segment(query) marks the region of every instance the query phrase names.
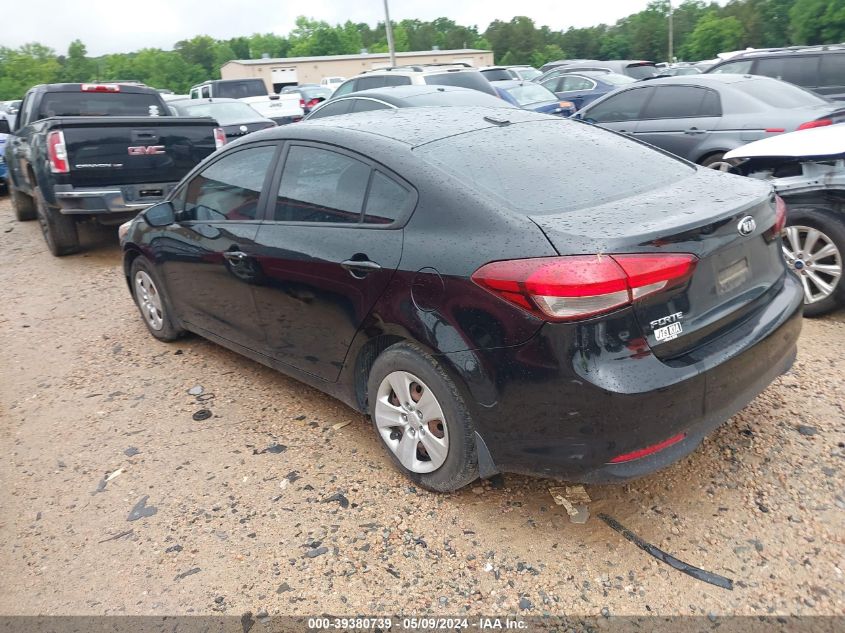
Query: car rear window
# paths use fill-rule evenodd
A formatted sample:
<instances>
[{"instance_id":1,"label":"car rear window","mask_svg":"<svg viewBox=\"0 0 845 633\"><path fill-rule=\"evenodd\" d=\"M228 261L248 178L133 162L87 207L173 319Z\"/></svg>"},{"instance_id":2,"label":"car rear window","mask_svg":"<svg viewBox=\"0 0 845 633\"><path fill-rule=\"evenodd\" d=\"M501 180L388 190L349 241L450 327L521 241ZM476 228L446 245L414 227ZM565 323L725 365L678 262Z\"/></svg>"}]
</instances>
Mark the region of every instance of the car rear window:
<instances>
[{"instance_id":1,"label":"car rear window","mask_svg":"<svg viewBox=\"0 0 845 633\"><path fill-rule=\"evenodd\" d=\"M540 84L526 83L525 84L504 89L510 96L514 98L519 105L523 107L531 104L555 101L557 100L556 95Z\"/></svg>"},{"instance_id":2,"label":"car rear window","mask_svg":"<svg viewBox=\"0 0 845 633\"><path fill-rule=\"evenodd\" d=\"M495 91L486 78L477 71L449 72L433 74L425 76L425 83L431 85L445 85L463 87L478 90L496 96Z\"/></svg>"},{"instance_id":3,"label":"car rear window","mask_svg":"<svg viewBox=\"0 0 845 633\"><path fill-rule=\"evenodd\" d=\"M49 92L44 94L41 102L38 119L54 116L157 116L168 115L168 111L163 111L159 97L153 94L96 92Z\"/></svg>"},{"instance_id":4,"label":"car rear window","mask_svg":"<svg viewBox=\"0 0 845 633\"><path fill-rule=\"evenodd\" d=\"M830 103L826 99L792 84L764 77L759 77L731 84L737 90L767 105L778 108L790 108L811 107Z\"/></svg>"},{"instance_id":5,"label":"car rear window","mask_svg":"<svg viewBox=\"0 0 845 633\"><path fill-rule=\"evenodd\" d=\"M653 77L657 74L657 68L652 64L648 64L644 65L640 64L641 65L628 65L624 71L626 75L636 79L643 79Z\"/></svg>"},{"instance_id":6,"label":"car rear window","mask_svg":"<svg viewBox=\"0 0 845 633\"><path fill-rule=\"evenodd\" d=\"M510 80L514 79L513 75L506 69L491 69L487 70L482 70L480 71L488 81Z\"/></svg>"},{"instance_id":7,"label":"car rear window","mask_svg":"<svg viewBox=\"0 0 845 633\"><path fill-rule=\"evenodd\" d=\"M562 213L628 196L669 184L691 174L695 169L682 161L634 141L601 129L571 121L548 120L486 128L421 145L414 150L420 157L470 186L492 196L515 211L529 215ZM613 174L611 179L602 174Z\"/></svg>"},{"instance_id":8,"label":"car rear window","mask_svg":"<svg viewBox=\"0 0 845 633\"><path fill-rule=\"evenodd\" d=\"M253 80L232 81L221 82L214 86L214 96L225 98L242 98L267 95L268 92L263 80L257 79Z\"/></svg>"}]
</instances>

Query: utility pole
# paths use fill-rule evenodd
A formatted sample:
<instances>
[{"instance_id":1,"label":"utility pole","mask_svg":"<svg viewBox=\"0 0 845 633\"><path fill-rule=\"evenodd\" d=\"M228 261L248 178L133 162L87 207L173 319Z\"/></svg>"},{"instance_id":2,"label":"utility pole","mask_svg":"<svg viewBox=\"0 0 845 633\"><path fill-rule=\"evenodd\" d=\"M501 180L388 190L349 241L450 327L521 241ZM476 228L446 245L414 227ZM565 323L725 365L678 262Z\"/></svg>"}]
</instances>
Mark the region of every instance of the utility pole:
<instances>
[{"instance_id":1,"label":"utility pole","mask_svg":"<svg viewBox=\"0 0 845 633\"><path fill-rule=\"evenodd\" d=\"M674 38L673 11L672 2L673 1L669 0L668 33L668 60L671 65L674 61Z\"/></svg>"},{"instance_id":2,"label":"utility pole","mask_svg":"<svg viewBox=\"0 0 845 633\"><path fill-rule=\"evenodd\" d=\"M388 0L384 0L385 18L385 26L391 66L396 66L396 61L395 48L390 17L388 4Z\"/></svg>"}]
</instances>

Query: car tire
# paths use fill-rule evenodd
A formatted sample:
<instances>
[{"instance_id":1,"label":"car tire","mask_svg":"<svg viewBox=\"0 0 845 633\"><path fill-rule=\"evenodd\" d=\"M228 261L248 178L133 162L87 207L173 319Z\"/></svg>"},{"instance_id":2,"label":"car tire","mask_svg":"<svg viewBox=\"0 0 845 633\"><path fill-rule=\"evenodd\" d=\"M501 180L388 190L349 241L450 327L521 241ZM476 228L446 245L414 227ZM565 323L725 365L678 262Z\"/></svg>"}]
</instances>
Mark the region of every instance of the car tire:
<instances>
[{"instance_id":1,"label":"car tire","mask_svg":"<svg viewBox=\"0 0 845 633\"><path fill-rule=\"evenodd\" d=\"M37 217L37 212L33 198L19 191L9 184L9 192L16 219L21 222L35 220Z\"/></svg>"},{"instance_id":2,"label":"car tire","mask_svg":"<svg viewBox=\"0 0 845 633\"><path fill-rule=\"evenodd\" d=\"M46 242L50 251L54 256L59 257L76 253L80 250L76 218L61 214L58 209L48 205L39 188L35 187L35 202L38 219Z\"/></svg>"},{"instance_id":3,"label":"car tire","mask_svg":"<svg viewBox=\"0 0 845 633\"><path fill-rule=\"evenodd\" d=\"M139 256L131 263L129 280L133 298L138 308L144 323L152 336L163 341L173 341L181 337L185 332L174 323L172 306L163 291L163 286L153 266L144 258Z\"/></svg>"},{"instance_id":4,"label":"car tire","mask_svg":"<svg viewBox=\"0 0 845 633\"><path fill-rule=\"evenodd\" d=\"M788 265L800 276L805 293L804 315L808 317L821 316L845 304L845 279L843 275L843 264L845 260L845 214L834 209L816 206L789 206L783 244L784 254ZM811 246L811 254L820 252L822 247L835 252L816 261L807 261L807 253L802 251L806 246L811 230L817 231L818 235ZM836 277L834 269L828 268L821 272L819 266L838 266L840 273ZM819 279L833 289L828 292L815 283Z\"/></svg>"},{"instance_id":5,"label":"car tire","mask_svg":"<svg viewBox=\"0 0 845 633\"><path fill-rule=\"evenodd\" d=\"M711 154L701 159L699 163L701 166L724 172L729 172L735 166L736 162L732 160L725 160L724 156L725 152L718 152L720 153Z\"/></svg>"},{"instance_id":6,"label":"car tire","mask_svg":"<svg viewBox=\"0 0 845 633\"><path fill-rule=\"evenodd\" d=\"M368 383L368 410L376 432L397 468L411 480L422 487L437 492L453 492L478 479L478 461L475 443L475 430L464 397L453 379L442 365L419 346L408 342L402 342L388 348L376 359L370 372ZM402 398L398 397L393 385L401 392Z\"/></svg>"}]
</instances>

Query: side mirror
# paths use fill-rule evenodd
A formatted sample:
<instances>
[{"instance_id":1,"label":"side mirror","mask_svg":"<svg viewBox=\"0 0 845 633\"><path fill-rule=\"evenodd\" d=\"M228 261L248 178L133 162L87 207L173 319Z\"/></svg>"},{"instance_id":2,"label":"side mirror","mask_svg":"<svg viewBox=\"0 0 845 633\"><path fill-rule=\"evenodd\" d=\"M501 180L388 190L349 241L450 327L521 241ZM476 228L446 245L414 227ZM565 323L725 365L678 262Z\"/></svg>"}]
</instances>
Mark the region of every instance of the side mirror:
<instances>
[{"instance_id":1,"label":"side mirror","mask_svg":"<svg viewBox=\"0 0 845 633\"><path fill-rule=\"evenodd\" d=\"M176 221L174 206L169 202L162 202L148 208L143 214L145 220L151 227L163 227L171 225Z\"/></svg>"},{"instance_id":2,"label":"side mirror","mask_svg":"<svg viewBox=\"0 0 845 633\"><path fill-rule=\"evenodd\" d=\"M9 134L11 133L9 121L5 117L0 119L0 134Z\"/></svg>"}]
</instances>

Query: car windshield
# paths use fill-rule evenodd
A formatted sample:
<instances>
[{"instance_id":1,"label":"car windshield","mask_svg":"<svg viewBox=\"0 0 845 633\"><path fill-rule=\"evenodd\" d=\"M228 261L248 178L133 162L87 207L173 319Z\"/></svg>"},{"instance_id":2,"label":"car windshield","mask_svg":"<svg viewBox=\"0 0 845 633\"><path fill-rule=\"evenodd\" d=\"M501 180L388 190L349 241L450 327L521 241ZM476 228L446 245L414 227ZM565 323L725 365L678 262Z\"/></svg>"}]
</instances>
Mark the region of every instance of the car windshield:
<instances>
[{"instance_id":1,"label":"car windshield","mask_svg":"<svg viewBox=\"0 0 845 633\"><path fill-rule=\"evenodd\" d=\"M817 106L827 104L829 100L789 83L769 78L759 77L731 84L734 88L759 101L776 108L796 108Z\"/></svg>"},{"instance_id":2,"label":"car windshield","mask_svg":"<svg viewBox=\"0 0 845 633\"><path fill-rule=\"evenodd\" d=\"M556 95L540 84L528 83L503 89L522 107L532 104L553 101L557 101Z\"/></svg>"},{"instance_id":3,"label":"car windshield","mask_svg":"<svg viewBox=\"0 0 845 633\"><path fill-rule=\"evenodd\" d=\"M500 69L497 68L493 69L487 69L480 71L488 81L510 80L515 78L507 69Z\"/></svg>"},{"instance_id":4,"label":"car windshield","mask_svg":"<svg viewBox=\"0 0 845 633\"><path fill-rule=\"evenodd\" d=\"M495 92L490 83L479 71L463 71L461 72L448 72L433 74L425 76L425 83L431 85L444 85L455 86L473 89L495 95Z\"/></svg>"},{"instance_id":5,"label":"car windshield","mask_svg":"<svg viewBox=\"0 0 845 633\"><path fill-rule=\"evenodd\" d=\"M222 125L228 125L258 120L262 119L261 115L248 105L243 103L233 102L229 103L201 103L182 106L178 109L183 113L189 116L206 117L210 117L216 120Z\"/></svg>"},{"instance_id":6,"label":"car windshield","mask_svg":"<svg viewBox=\"0 0 845 633\"><path fill-rule=\"evenodd\" d=\"M531 81L542 75L540 71L534 68L518 68L514 69L517 73L522 79L527 81Z\"/></svg>"},{"instance_id":7,"label":"car windshield","mask_svg":"<svg viewBox=\"0 0 845 633\"><path fill-rule=\"evenodd\" d=\"M167 115L167 111L162 111L160 97L156 94L147 94L116 92L49 92L44 94L41 102L38 119L54 116L154 116Z\"/></svg>"},{"instance_id":8,"label":"car windshield","mask_svg":"<svg viewBox=\"0 0 845 633\"><path fill-rule=\"evenodd\" d=\"M625 74L635 79L642 79L654 77L657 73L658 69L653 65L649 64L650 65L630 65L625 68Z\"/></svg>"},{"instance_id":9,"label":"car windshield","mask_svg":"<svg viewBox=\"0 0 845 633\"><path fill-rule=\"evenodd\" d=\"M629 76L616 73L603 73L601 74L596 74L595 77L606 83L609 83L615 85L625 85L636 82L637 80Z\"/></svg>"},{"instance_id":10,"label":"car windshield","mask_svg":"<svg viewBox=\"0 0 845 633\"><path fill-rule=\"evenodd\" d=\"M469 185L494 197L498 202L527 215L562 213L655 189L676 181L693 173L694 168L677 159L646 146L601 129L572 121L539 120L530 122L485 128L427 143L414 149L422 158ZM600 174L612 174L613 178L603 178Z\"/></svg>"}]
</instances>

